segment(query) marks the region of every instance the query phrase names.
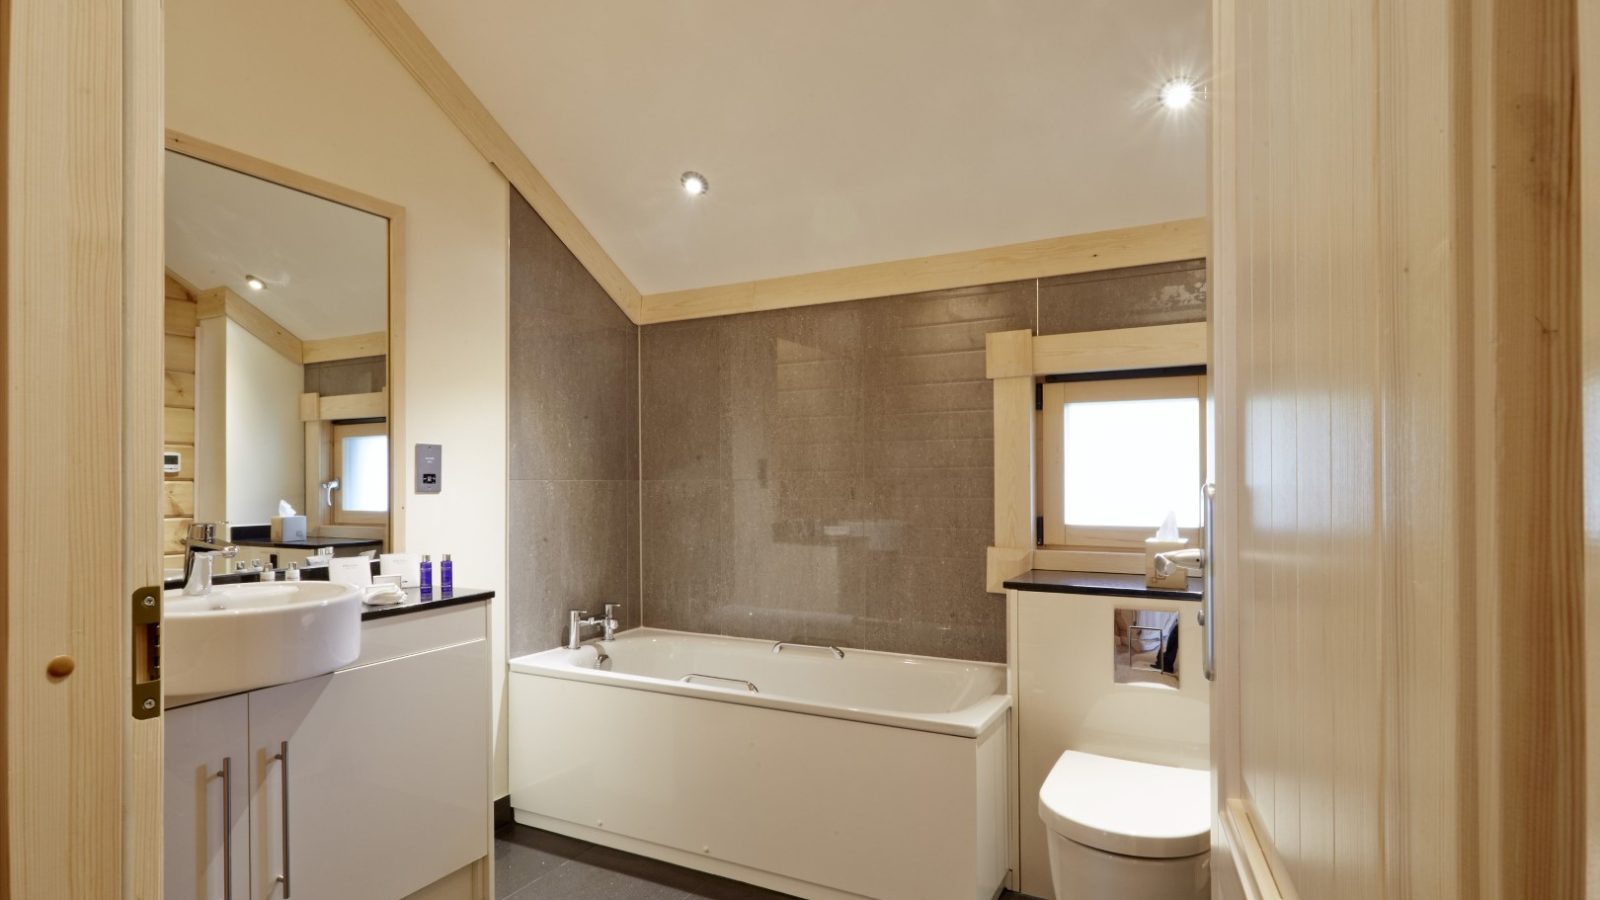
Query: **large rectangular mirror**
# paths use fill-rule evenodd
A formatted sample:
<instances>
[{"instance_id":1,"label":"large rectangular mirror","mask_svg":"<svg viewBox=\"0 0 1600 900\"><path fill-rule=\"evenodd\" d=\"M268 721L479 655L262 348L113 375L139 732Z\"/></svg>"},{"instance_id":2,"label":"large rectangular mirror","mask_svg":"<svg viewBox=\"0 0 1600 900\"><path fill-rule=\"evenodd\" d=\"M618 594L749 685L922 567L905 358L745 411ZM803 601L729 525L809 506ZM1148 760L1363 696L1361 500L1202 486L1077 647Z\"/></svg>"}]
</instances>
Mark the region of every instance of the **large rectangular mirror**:
<instances>
[{"instance_id":1,"label":"large rectangular mirror","mask_svg":"<svg viewBox=\"0 0 1600 900\"><path fill-rule=\"evenodd\" d=\"M343 556L390 551L397 516L393 414L397 384L391 342L398 208L184 136L169 136L166 158L166 343L164 565L168 579L182 578L192 551L230 544L240 549L218 572L302 563L323 547Z\"/></svg>"}]
</instances>

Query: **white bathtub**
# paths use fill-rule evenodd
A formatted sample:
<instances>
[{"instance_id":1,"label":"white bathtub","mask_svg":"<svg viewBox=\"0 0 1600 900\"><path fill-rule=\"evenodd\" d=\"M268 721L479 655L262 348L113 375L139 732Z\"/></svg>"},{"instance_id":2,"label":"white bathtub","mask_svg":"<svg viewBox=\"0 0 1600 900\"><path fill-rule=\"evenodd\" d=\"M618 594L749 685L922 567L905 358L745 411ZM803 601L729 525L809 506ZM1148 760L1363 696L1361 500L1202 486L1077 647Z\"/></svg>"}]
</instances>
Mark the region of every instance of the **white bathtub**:
<instances>
[{"instance_id":1,"label":"white bathtub","mask_svg":"<svg viewBox=\"0 0 1600 900\"><path fill-rule=\"evenodd\" d=\"M851 650L840 660L824 648L791 647L775 655L769 642L640 629L620 634L612 643L534 653L510 661L510 799L519 822L818 900L991 900L1009 870L1007 710L1004 666ZM610 657L606 668L596 668L598 646Z\"/></svg>"}]
</instances>

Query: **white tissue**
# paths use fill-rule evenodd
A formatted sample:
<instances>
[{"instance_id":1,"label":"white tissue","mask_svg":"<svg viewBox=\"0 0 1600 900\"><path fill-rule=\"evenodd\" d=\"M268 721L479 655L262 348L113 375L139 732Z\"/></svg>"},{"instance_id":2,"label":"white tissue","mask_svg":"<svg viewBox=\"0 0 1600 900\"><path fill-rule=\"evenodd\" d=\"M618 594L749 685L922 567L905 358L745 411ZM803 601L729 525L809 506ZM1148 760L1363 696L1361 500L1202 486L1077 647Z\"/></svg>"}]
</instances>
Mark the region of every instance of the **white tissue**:
<instances>
[{"instance_id":1,"label":"white tissue","mask_svg":"<svg viewBox=\"0 0 1600 900\"><path fill-rule=\"evenodd\" d=\"M291 504L286 500L280 500L278 506L278 513L279 517L291 517L297 515Z\"/></svg>"},{"instance_id":2,"label":"white tissue","mask_svg":"<svg viewBox=\"0 0 1600 900\"><path fill-rule=\"evenodd\" d=\"M1160 541L1177 541L1182 539L1179 533L1174 511L1169 511L1165 519L1156 533L1155 538Z\"/></svg>"}]
</instances>

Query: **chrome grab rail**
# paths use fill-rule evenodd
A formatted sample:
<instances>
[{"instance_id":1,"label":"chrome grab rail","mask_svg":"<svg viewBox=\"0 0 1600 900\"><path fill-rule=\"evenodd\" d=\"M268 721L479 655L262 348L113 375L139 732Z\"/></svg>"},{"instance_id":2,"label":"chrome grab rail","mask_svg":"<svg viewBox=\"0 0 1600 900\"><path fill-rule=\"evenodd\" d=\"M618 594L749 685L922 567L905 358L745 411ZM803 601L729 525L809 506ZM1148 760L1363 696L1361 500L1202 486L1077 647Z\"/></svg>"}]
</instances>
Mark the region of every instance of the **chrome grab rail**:
<instances>
[{"instance_id":1,"label":"chrome grab rail","mask_svg":"<svg viewBox=\"0 0 1600 900\"><path fill-rule=\"evenodd\" d=\"M846 653L836 646L811 644L789 641L780 641L773 645L772 652L777 655L786 647L790 647L827 650L833 654L836 659L843 659Z\"/></svg>"},{"instance_id":2,"label":"chrome grab rail","mask_svg":"<svg viewBox=\"0 0 1600 900\"><path fill-rule=\"evenodd\" d=\"M272 757L281 762L281 799L282 815L281 828L283 863L283 872L276 880L283 885L283 900L290 900L290 828L289 805L289 742L285 740L280 743L280 752Z\"/></svg>"},{"instance_id":3,"label":"chrome grab rail","mask_svg":"<svg viewBox=\"0 0 1600 900\"><path fill-rule=\"evenodd\" d=\"M232 900L232 880L233 876L231 834L232 807L231 796L231 757L224 757L221 769L216 776L222 779L223 791L222 838L223 842L223 900Z\"/></svg>"},{"instance_id":4,"label":"chrome grab rail","mask_svg":"<svg viewBox=\"0 0 1600 900\"><path fill-rule=\"evenodd\" d=\"M757 686L753 683L747 680L743 679L697 673L691 673L679 679L681 683L692 683L692 679L701 678L735 683L744 685L748 692L755 693L759 693Z\"/></svg>"}]
</instances>

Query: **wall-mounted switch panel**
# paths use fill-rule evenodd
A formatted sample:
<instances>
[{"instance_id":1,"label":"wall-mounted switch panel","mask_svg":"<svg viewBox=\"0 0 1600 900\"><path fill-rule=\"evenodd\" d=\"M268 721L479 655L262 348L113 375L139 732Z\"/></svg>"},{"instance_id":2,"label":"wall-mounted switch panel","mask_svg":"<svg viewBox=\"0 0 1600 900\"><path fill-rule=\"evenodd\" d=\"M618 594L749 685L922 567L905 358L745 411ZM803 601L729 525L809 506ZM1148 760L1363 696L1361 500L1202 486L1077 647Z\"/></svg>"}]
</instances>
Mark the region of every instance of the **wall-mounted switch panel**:
<instances>
[{"instance_id":1,"label":"wall-mounted switch panel","mask_svg":"<svg viewBox=\"0 0 1600 900\"><path fill-rule=\"evenodd\" d=\"M167 475L178 474L181 472L181 453L174 451L164 451L163 455L162 472Z\"/></svg>"},{"instance_id":2,"label":"wall-mounted switch panel","mask_svg":"<svg viewBox=\"0 0 1600 900\"><path fill-rule=\"evenodd\" d=\"M415 492L419 494L440 493L442 489L442 445L418 443L415 447Z\"/></svg>"}]
</instances>

